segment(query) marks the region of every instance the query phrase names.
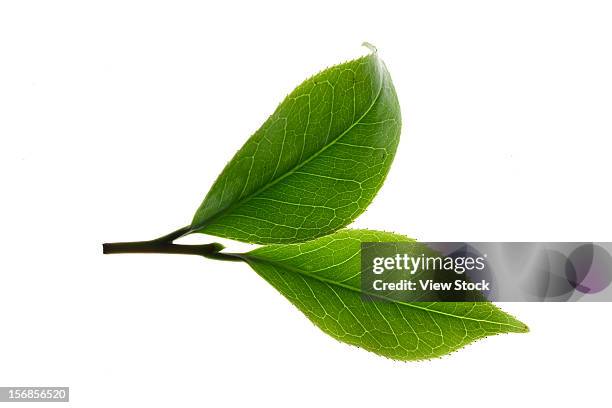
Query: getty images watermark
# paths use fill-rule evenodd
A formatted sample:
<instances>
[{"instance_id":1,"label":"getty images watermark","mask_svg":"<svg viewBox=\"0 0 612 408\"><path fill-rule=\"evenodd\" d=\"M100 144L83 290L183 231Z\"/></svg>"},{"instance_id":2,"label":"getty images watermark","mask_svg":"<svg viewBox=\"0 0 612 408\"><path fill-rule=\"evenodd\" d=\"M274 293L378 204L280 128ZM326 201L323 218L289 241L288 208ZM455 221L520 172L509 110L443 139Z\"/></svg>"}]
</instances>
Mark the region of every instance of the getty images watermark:
<instances>
[{"instance_id":1,"label":"getty images watermark","mask_svg":"<svg viewBox=\"0 0 612 408\"><path fill-rule=\"evenodd\" d=\"M474 242L470 243L444 242L395 242L379 243L362 243L361 260L361 288L366 300L388 300L418 302L445 301L451 302L488 300L493 301L612 301L612 243L598 243Z\"/></svg>"}]
</instances>

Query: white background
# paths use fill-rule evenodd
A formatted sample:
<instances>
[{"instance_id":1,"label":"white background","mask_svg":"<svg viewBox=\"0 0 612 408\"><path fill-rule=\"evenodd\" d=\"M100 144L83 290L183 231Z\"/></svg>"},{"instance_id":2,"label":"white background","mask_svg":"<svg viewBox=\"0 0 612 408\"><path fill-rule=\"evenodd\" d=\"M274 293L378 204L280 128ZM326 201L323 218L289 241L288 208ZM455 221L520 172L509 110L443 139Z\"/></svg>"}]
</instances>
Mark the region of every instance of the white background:
<instances>
[{"instance_id":1,"label":"white background","mask_svg":"<svg viewBox=\"0 0 612 408\"><path fill-rule=\"evenodd\" d=\"M384 188L355 226L397 231L421 240L611 241L610 140L612 133L612 11L610 3L589 1L424 1L420 2L350 1L267 2L5 1L0 2L0 386L71 386L71 405L81 407L136 406L455 406L609 405L610 304L507 304L502 307L530 325L531 333L491 337L441 359L414 363L394 362L336 341L323 334L247 266L172 255L101 255L101 242L153 238L187 224L214 179L232 155L295 85L323 68L363 54L362 41L375 43L387 64L399 94L404 120L401 144ZM191 241L208 242L214 238L199 236ZM225 241L235 251L246 246Z\"/></svg>"}]
</instances>

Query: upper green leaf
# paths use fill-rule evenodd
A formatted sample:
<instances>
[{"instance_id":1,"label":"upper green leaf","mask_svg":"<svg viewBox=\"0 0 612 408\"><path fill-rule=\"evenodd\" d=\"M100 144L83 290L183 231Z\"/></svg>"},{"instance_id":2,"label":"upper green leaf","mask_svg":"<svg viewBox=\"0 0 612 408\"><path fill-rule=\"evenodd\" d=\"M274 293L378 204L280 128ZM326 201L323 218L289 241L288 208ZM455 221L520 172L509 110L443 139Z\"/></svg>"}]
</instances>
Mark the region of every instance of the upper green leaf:
<instances>
[{"instance_id":1,"label":"upper green leaf","mask_svg":"<svg viewBox=\"0 0 612 408\"><path fill-rule=\"evenodd\" d=\"M437 303L427 302L407 303L388 298L371 301L363 301L360 280L360 251L362 242L378 242L413 241L403 236L385 232L362 230L342 230L334 234L301 244L273 245L262 247L243 255L244 260L261 276L272 285L324 332L339 340L393 359L404 360L418 360L441 356L483 337L508 332L527 332L527 326L488 302L471 302ZM415 242L414 247L415 255L420 254L427 247Z\"/></svg>"},{"instance_id":2,"label":"upper green leaf","mask_svg":"<svg viewBox=\"0 0 612 408\"><path fill-rule=\"evenodd\" d=\"M401 120L397 97L389 75L383 63L375 53L325 70L305 81L286 97L276 110L235 155L217 179L193 218L190 232L198 232L258 244L301 242L328 234L347 225L363 212L382 185L394 157L400 134Z\"/></svg>"}]
</instances>

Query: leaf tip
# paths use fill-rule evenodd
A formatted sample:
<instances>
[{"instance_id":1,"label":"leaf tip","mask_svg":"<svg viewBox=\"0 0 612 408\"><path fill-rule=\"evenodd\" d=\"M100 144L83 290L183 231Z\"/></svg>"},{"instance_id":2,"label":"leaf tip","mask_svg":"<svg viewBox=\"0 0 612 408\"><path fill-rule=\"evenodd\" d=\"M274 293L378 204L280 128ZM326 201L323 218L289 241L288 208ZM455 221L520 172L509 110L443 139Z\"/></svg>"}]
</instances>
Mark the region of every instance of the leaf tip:
<instances>
[{"instance_id":1,"label":"leaf tip","mask_svg":"<svg viewBox=\"0 0 612 408\"><path fill-rule=\"evenodd\" d=\"M508 332L519 333L528 333L530 330L528 326L528 325L517 319L513 316L507 313L503 312L504 313L511 319L511 330L506 331Z\"/></svg>"},{"instance_id":2,"label":"leaf tip","mask_svg":"<svg viewBox=\"0 0 612 408\"><path fill-rule=\"evenodd\" d=\"M377 47L372 44L366 41L362 43L362 47L363 46L369 49L373 54L377 54Z\"/></svg>"}]
</instances>

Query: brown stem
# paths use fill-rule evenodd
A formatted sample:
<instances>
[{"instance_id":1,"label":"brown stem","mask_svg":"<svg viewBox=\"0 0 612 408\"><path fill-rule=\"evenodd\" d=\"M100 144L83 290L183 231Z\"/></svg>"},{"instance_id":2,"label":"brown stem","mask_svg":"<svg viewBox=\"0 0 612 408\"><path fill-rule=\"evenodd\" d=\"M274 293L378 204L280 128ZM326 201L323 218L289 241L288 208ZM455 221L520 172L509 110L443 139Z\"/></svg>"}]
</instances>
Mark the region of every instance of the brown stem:
<instances>
[{"instance_id":1,"label":"brown stem","mask_svg":"<svg viewBox=\"0 0 612 408\"><path fill-rule=\"evenodd\" d=\"M212 259L222 260L237 261L242 259L236 254L228 254L219 252L225 247L222 244L216 243L197 245L192 245L174 244L173 241L185 235L189 232L189 227L185 227L158 239L148 241L105 243L103 245L103 254L136 253L186 254L189 255L197 255Z\"/></svg>"}]
</instances>

